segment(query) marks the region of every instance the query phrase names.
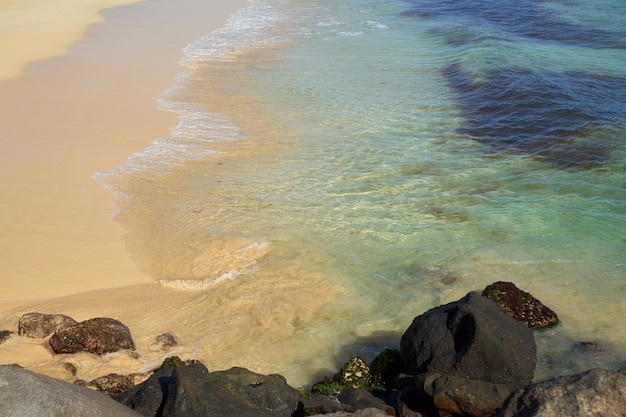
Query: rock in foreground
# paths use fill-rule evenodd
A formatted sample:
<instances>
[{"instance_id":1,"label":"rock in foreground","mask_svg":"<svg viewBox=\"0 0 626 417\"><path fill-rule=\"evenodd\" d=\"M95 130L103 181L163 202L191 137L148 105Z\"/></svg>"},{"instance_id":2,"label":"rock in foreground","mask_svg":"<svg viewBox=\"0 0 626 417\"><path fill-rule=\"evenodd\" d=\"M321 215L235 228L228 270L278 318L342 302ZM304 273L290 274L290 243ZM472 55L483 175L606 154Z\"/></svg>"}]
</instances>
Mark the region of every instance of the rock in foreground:
<instances>
[{"instance_id":1,"label":"rock in foreground","mask_svg":"<svg viewBox=\"0 0 626 417\"><path fill-rule=\"evenodd\" d=\"M517 391L508 398L497 417L536 417L591 416L616 417L626 415L626 376L623 371L615 372L599 369L593 369L584 373L556 378L531 385Z\"/></svg>"},{"instance_id":2,"label":"rock in foreground","mask_svg":"<svg viewBox=\"0 0 626 417\"><path fill-rule=\"evenodd\" d=\"M141 417L136 412L120 404L103 394L89 389L28 371L19 367L0 365L0 415L4 416L53 417L103 417Z\"/></svg>"}]
</instances>

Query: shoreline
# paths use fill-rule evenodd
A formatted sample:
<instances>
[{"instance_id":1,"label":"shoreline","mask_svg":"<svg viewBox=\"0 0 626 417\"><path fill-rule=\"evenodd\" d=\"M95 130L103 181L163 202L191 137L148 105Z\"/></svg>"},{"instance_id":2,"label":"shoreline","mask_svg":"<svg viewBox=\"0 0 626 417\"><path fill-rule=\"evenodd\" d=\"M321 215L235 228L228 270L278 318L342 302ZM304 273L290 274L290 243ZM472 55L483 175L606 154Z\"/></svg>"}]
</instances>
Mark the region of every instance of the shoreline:
<instances>
[{"instance_id":1,"label":"shoreline","mask_svg":"<svg viewBox=\"0 0 626 417\"><path fill-rule=\"evenodd\" d=\"M125 249L122 226L113 221L116 196L91 177L97 171L114 168L170 130L177 123L175 114L158 108L155 98L171 85L178 71L183 46L199 37L222 26L228 15L247 3L243 0L226 5L208 6L196 0L149 0L101 11L103 22L89 26L84 37L70 46L68 54L30 63L19 77L0 82L0 141L5 151L0 158L0 192L3 202L0 206L0 223L4 229L0 239L0 274L7 278L0 301L0 310L6 302L14 306L16 301L43 300L82 292L150 282L150 278L137 271Z\"/></svg>"}]
</instances>

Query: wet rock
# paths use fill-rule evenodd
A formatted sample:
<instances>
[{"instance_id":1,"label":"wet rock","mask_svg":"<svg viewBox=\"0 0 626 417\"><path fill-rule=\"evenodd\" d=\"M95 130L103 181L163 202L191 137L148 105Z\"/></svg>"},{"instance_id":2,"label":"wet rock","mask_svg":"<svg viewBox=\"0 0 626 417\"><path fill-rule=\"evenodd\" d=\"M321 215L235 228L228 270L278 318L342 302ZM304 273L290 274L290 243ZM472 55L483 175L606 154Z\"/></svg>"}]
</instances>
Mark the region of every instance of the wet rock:
<instances>
[{"instance_id":1,"label":"wet rock","mask_svg":"<svg viewBox=\"0 0 626 417\"><path fill-rule=\"evenodd\" d=\"M210 373L202 364L196 363L188 366L180 367L174 369L163 409L163 416L172 417L184 416L189 417L291 417L298 406L300 397L297 391L288 385L283 377L279 375L259 375L243 368L233 368L229 370Z\"/></svg>"},{"instance_id":2,"label":"wet rock","mask_svg":"<svg viewBox=\"0 0 626 417\"><path fill-rule=\"evenodd\" d=\"M45 338L57 331L71 326L77 323L74 319L68 316L60 314L45 314L33 312L22 315L18 323L18 335L29 338Z\"/></svg>"},{"instance_id":3,"label":"wet rock","mask_svg":"<svg viewBox=\"0 0 626 417\"><path fill-rule=\"evenodd\" d=\"M535 416L548 417L573 416L623 416L626 402L626 375L620 372L613 372L601 369L594 369L580 374L560 377L537 383L518 390L509 397L503 405L497 417L531 417Z\"/></svg>"},{"instance_id":4,"label":"wet rock","mask_svg":"<svg viewBox=\"0 0 626 417\"><path fill-rule=\"evenodd\" d=\"M53 417L99 416L122 417L140 417L141 415L117 402L105 395L84 387L79 386L28 371L22 368L2 365L0 369L0 414L4 416Z\"/></svg>"},{"instance_id":5,"label":"wet rock","mask_svg":"<svg viewBox=\"0 0 626 417\"><path fill-rule=\"evenodd\" d=\"M163 333L158 335L155 342L150 346L154 349L163 352L169 352L173 348L178 345L176 338L170 333Z\"/></svg>"},{"instance_id":6,"label":"wet rock","mask_svg":"<svg viewBox=\"0 0 626 417\"><path fill-rule=\"evenodd\" d=\"M0 331L0 344L1 344L8 340L8 339L13 333L13 332L6 330L2 330L4 331Z\"/></svg>"},{"instance_id":7,"label":"wet rock","mask_svg":"<svg viewBox=\"0 0 626 417\"><path fill-rule=\"evenodd\" d=\"M101 355L126 349L130 350L134 350L134 344L129 329L123 324L115 319L107 318L95 318L81 322L69 327L64 328L54 333L49 342L55 353L70 354L80 352L86 352Z\"/></svg>"},{"instance_id":8,"label":"wet rock","mask_svg":"<svg viewBox=\"0 0 626 417\"><path fill-rule=\"evenodd\" d=\"M555 325L559 322L557 314L530 294L517 288L514 283L498 281L488 286L483 290L482 295L496 302L507 314L524 323L529 327L534 328L543 328Z\"/></svg>"}]
</instances>

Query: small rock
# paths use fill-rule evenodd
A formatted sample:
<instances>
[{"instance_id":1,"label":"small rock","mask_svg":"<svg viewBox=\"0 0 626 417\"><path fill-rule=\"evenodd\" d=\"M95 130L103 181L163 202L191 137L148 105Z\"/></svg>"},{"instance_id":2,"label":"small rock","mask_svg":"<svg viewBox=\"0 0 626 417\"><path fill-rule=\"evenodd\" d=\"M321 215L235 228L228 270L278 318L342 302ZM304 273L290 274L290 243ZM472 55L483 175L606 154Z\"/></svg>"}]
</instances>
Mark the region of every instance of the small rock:
<instances>
[{"instance_id":1,"label":"small rock","mask_svg":"<svg viewBox=\"0 0 626 417\"><path fill-rule=\"evenodd\" d=\"M514 283L498 281L488 286L483 290L482 295L494 301L508 314L517 320L522 322L531 328L544 328L558 324L558 318L557 314L530 294L517 288Z\"/></svg>"},{"instance_id":2,"label":"small rock","mask_svg":"<svg viewBox=\"0 0 626 417\"><path fill-rule=\"evenodd\" d=\"M2 330L4 331L0 331L0 344L4 343L13 333L13 332L6 330Z\"/></svg>"},{"instance_id":3,"label":"small rock","mask_svg":"<svg viewBox=\"0 0 626 417\"><path fill-rule=\"evenodd\" d=\"M69 327L77 323L74 319L68 316L60 314L45 314L33 312L22 315L18 324L18 335L29 338L44 338L61 329Z\"/></svg>"},{"instance_id":4,"label":"small rock","mask_svg":"<svg viewBox=\"0 0 626 417\"><path fill-rule=\"evenodd\" d=\"M150 346L153 348L162 352L168 352L174 347L178 345L176 338L170 333L163 333L158 335L155 342Z\"/></svg>"},{"instance_id":5,"label":"small rock","mask_svg":"<svg viewBox=\"0 0 626 417\"><path fill-rule=\"evenodd\" d=\"M369 408L375 408L383 411L388 415L395 416L395 412L394 408L375 396L369 392L362 389L354 388L350 388L339 394L338 398L341 403L348 405L354 410L361 410Z\"/></svg>"}]
</instances>

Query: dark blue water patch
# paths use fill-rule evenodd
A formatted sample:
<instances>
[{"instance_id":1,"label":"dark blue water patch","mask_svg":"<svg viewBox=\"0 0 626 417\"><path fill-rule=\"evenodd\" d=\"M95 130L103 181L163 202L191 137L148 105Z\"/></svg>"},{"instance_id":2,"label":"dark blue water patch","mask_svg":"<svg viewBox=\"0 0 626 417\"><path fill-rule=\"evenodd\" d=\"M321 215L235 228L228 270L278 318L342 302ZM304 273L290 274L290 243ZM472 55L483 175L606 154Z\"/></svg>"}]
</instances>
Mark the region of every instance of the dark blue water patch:
<instances>
[{"instance_id":1,"label":"dark blue water patch","mask_svg":"<svg viewBox=\"0 0 626 417\"><path fill-rule=\"evenodd\" d=\"M526 153L540 159L555 163L561 167L591 168L606 163L620 138L624 140L624 127L626 123L626 78L582 72L548 72L514 69L500 69L487 72L475 79L458 64L452 64L443 70L443 75L456 95L464 120L460 133L488 145L497 152L517 151ZM606 131L621 131L621 135L594 135L600 128Z\"/></svg>"},{"instance_id":2,"label":"dark blue water patch","mask_svg":"<svg viewBox=\"0 0 626 417\"><path fill-rule=\"evenodd\" d=\"M430 18L452 18L468 28L480 28L480 31L462 31L449 23L447 37L448 42L456 45L476 42L481 39L485 32L491 32L495 31L546 42L574 46L597 48L626 48L626 31L614 31L598 28L592 28L565 21L543 6L540 0L505 0L501 1L487 0L408 0L413 6L403 14L408 17L415 16Z\"/></svg>"}]
</instances>

